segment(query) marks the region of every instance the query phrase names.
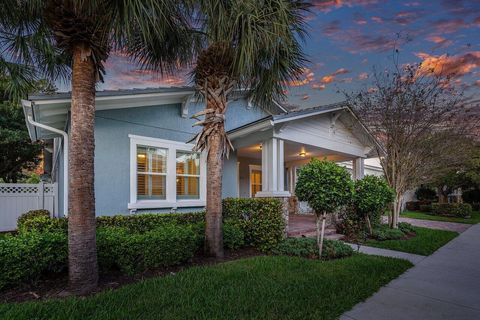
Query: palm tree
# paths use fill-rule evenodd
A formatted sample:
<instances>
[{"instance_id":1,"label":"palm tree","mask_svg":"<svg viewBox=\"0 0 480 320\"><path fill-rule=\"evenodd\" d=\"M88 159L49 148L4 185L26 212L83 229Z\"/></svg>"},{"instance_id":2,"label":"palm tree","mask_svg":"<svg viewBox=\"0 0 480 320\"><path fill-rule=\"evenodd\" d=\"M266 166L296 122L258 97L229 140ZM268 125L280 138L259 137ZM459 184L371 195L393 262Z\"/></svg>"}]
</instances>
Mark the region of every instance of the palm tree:
<instances>
[{"instance_id":1,"label":"palm tree","mask_svg":"<svg viewBox=\"0 0 480 320\"><path fill-rule=\"evenodd\" d=\"M202 131L193 139L197 142L195 149L199 151L207 150L207 192L205 249L208 254L218 257L223 257L222 212L221 194L222 184L223 159L233 147L226 134L224 126L225 115L229 96L233 90L247 88L252 100L258 105L265 108L271 107L273 100L283 98L288 81L297 79L306 61L300 42L305 36L305 16L311 5L303 0L199 0L201 30L206 34L206 49L201 52L192 73L197 90L206 102L206 109L193 116L200 121L195 124L203 126Z\"/></svg>"},{"instance_id":2,"label":"palm tree","mask_svg":"<svg viewBox=\"0 0 480 320\"><path fill-rule=\"evenodd\" d=\"M69 166L69 213L68 230L69 252L69 278L70 290L74 293L81 294L90 292L97 286L98 278L95 227L94 167L94 143L95 89L97 81L102 80L104 73L104 63L112 50L122 50L144 66L152 66L161 72L170 71L176 66L189 59L192 46L188 39L188 22L185 15L189 9L182 1L168 0L137 0L121 1L99 0L3 0L0 11L2 24L8 25L13 34L20 35L41 30L49 43L53 44L55 49L68 56L71 62L71 104ZM27 52L31 54L24 57L31 65L42 62L31 58L36 53L31 46Z\"/></svg>"}]
</instances>

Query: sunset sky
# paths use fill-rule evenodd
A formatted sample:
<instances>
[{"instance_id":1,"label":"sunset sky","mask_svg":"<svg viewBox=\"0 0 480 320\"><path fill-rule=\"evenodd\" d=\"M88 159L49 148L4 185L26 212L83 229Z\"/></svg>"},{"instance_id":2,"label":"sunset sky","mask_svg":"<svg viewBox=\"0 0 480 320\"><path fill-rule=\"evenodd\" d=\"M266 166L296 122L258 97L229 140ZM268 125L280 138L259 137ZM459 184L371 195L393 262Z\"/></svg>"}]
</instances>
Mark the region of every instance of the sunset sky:
<instances>
[{"instance_id":1,"label":"sunset sky","mask_svg":"<svg viewBox=\"0 0 480 320\"><path fill-rule=\"evenodd\" d=\"M425 65L440 66L443 71L457 74L456 83L464 89L467 96L480 98L480 0L440 0L418 1L358 0L317 0L311 15L307 17L309 24L309 37L305 44L305 49L310 61L300 80L288 89L289 103L305 107L320 105L344 100L343 91L352 91L362 88L368 88L373 68L381 69L392 66L392 56L395 45L399 50L401 63L421 62ZM139 70L124 57L112 55L107 62L107 74L105 83L99 86L100 89L140 88L166 86L182 86L190 84L186 70L175 76L160 79L152 73Z\"/></svg>"}]
</instances>

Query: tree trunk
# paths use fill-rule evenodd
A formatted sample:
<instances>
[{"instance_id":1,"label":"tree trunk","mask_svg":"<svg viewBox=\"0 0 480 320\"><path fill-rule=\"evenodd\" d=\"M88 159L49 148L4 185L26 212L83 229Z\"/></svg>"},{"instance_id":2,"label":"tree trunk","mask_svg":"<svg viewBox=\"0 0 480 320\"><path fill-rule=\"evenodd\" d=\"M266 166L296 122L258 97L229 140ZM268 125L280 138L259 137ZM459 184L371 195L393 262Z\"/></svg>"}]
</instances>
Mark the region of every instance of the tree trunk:
<instances>
[{"instance_id":1,"label":"tree trunk","mask_svg":"<svg viewBox=\"0 0 480 320\"><path fill-rule=\"evenodd\" d=\"M87 294L97 287L98 279L98 267L97 262L94 181L94 131L95 109L95 88L96 80L93 60L85 49L79 46L74 49L73 56L72 95L71 110L70 144L69 153L69 209L68 230L69 252L69 285L72 292L78 294Z\"/></svg>"},{"instance_id":2,"label":"tree trunk","mask_svg":"<svg viewBox=\"0 0 480 320\"><path fill-rule=\"evenodd\" d=\"M222 183L223 161L221 154L221 138L217 133L209 137L209 153L207 159L207 190L205 244L205 250L207 254L221 259L224 255L223 246L222 213Z\"/></svg>"},{"instance_id":3,"label":"tree trunk","mask_svg":"<svg viewBox=\"0 0 480 320\"><path fill-rule=\"evenodd\" d=\"M369 230L369 234L372 235L373 235L373 230L370 219L369 218L368 213L365 218L366 220L367 226Z\"/></svg>"},{"instance_id":4,"label":"tree trunk","mask_svg":"<svg viewBox=\"0 0 480 320\"><path fill-rule=\"evenodd\" d=\"M316 213L316 226L317 240L318 254L320 260L322 258L323 244L325 227L326 219L326 212L323 212L322 216L318 213ZM321 222L321 228L320 225L320 220Z\"/></svg>"},{"instance_id":5,"label":"tree trunk","mask_svg":"<svg viewBox=\"0 0 480 320\"><path fill-rule=\"evenodd\" d=\"M390 227L394 229L398 228L399 217L401 210L402 202L403 198L403 194L396 193L395 199L393 205L392 219L391 222Z\"/></svg>"}]
</instances>

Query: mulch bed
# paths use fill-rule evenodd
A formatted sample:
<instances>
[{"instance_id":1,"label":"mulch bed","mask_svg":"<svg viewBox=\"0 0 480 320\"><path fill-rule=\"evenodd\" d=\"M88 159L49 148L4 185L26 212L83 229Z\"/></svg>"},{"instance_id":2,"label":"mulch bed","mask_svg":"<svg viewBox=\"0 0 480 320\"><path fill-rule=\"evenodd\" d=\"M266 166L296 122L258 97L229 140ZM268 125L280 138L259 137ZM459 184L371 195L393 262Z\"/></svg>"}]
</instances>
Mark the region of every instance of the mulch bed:
<instances>
[{"instance_id":1,"label":"mulch bed","mask_svg":"<svg viewBox=\"0 0 480 320\"><path fill-rule=\"evenodd\" d=\"M125 285L141 281L146 279L174 274L188 268L195 266L212 265L229 261L245 258L263 255L263 253L253 248L243 248L243 249L232 251L225 250L225 255L223 259L218 259L199 254L195 256L190 262L180 265L164 268L149 270L143 273L132 276L125 275L119 272L112 271L107 274L100 274L99 283L97 288L91 295L107 290L120 288ZM0 291L0 303L7 303L22 302L36 300L42 300L56 298L65 298L71 296L68 291L68 274L58 274L47 276L34 284L19 286Z\"/></svg>"}]
</instances>

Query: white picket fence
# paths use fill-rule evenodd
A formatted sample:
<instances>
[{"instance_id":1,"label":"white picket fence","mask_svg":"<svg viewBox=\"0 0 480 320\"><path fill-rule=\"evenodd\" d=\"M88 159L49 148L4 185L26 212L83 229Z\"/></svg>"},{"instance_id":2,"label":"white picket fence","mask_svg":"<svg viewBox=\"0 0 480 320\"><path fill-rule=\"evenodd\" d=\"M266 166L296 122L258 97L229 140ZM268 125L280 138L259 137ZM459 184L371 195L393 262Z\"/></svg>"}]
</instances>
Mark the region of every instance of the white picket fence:
<instances>
[{"instance_id":1,"label":"white picket fence","mask_svg":"<svg viewBox=\"0 0 480 320\"><path fill-rule=\"evenodd\" d=\"M58 212L58 186L55 182L51 184L42 182L38 184L26 184L0 183L0 231L8 231L15 230L18 217L22 214L30 210L44 209L49 210L52 216L57 216Z\"/></svg>"}]
</instances>

